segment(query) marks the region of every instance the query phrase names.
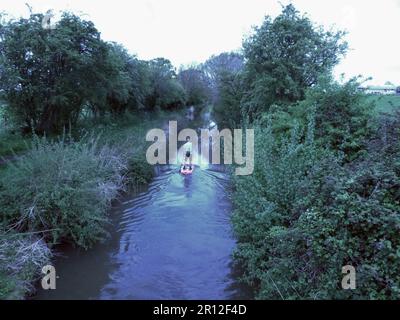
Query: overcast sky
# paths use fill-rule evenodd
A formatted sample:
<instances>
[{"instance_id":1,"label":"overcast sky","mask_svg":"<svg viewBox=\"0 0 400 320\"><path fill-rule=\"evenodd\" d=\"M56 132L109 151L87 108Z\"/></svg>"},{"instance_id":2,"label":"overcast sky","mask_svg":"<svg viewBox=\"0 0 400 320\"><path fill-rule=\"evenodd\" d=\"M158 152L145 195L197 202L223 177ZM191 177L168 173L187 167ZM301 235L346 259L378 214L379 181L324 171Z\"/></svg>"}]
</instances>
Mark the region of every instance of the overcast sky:
<instances>
[{"instance_id":1,"label":"overcast sky","mask_svg":"<svg viewBox=\"0 0 400 320\"><path fill-rule=\"evenodd\" d=\"M261 24L265 15L276 16L280 11L280 3L274 0L116 0L0 0L0 10L5 11L15 17L28 16L27 2L32 6L34 12L44 12L49 9L60 10L69 10L77 13L86 14L86 18L93 21L104 39L121 43L132 53L136 53L140 59L163 57L170 59L176 67L196 62L203 62L211 55L240 48L243 37L251 31L252 26ZM336 74L345 73L347 77L358 75L374 77L371 83L382 84L388 80L400 86L400 46L398 38L400 27L400 0L293 0L292 2L301 11L307 13L312 20L327 27L334 27L347 30L349 33L347 37L351 50L336 70ZM289 0L280 0L282 4L287 4Z\"/></svg>"}]
</instances>

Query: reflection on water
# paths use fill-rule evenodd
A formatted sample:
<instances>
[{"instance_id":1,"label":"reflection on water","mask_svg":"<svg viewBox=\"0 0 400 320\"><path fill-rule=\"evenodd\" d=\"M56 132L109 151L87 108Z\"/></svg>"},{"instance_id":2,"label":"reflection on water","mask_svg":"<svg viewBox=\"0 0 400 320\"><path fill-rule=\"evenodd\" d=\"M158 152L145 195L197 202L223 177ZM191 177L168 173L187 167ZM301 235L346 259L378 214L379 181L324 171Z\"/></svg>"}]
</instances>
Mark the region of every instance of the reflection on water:
<instances>
[{"instance_id":1,"label":"reflection on water","mask_svg":"<svg viewBox=\"0 0 400 320\"><path fill-rule=\"evenodd\" d=\"M245 299L250 297L244 288L237 284L232 267L231 254L235 246L230 223L231 204L227 196L228 181L225 174L216 170L196 168L193 175L185 176L179 175L177 167L164 166L159 168L159 174L144 192L124 202L114 210L114 224L118 226L111 234L111 239L87 252L70 249L65 250L65 258L59 258L56 265L58 276L57 289L53 291L45 291L40 289L36 298L41 299L237 299Z\"/></svg>"}]
</instances>

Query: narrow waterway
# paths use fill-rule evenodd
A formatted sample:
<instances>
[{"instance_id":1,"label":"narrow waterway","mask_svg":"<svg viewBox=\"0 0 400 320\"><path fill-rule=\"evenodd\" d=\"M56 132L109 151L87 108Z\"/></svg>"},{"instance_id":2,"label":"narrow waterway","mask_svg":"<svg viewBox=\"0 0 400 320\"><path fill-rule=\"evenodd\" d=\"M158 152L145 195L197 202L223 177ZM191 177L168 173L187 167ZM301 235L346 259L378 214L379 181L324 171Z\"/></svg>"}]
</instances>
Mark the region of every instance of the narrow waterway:
<instances>
[{"instance_id":1,"label":"narrow waterway","mask_svg":"<svg viewBox=\"0 0 400 320\"><path fill-rule=\"evenodd\" d=\"M58 278L56 290L46 291L39 288L35 299L245 299L250 298L248 290L237 282L238 272L233 265L231 256L235 246L231 223L231 203L228 196L229 180L222 166L197 167L192 175L184 176L179 174L177 166L160 166L152 183L143 191L129 197L114 207L112 214L113 218L109 240L88 251L66 248L62 250L62 256L58 257L55 264Z\"/></svg>"}]
</instances>

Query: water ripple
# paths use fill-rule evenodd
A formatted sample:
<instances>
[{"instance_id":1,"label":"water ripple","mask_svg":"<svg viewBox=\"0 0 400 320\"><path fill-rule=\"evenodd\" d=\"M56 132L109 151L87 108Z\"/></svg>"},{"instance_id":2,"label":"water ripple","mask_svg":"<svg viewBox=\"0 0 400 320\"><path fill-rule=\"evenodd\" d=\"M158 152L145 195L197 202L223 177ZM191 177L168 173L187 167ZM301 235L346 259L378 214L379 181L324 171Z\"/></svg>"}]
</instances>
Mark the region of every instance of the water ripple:
<instances>
[{"instance_id":1,"label":"water ripple","mask_svg":"<svg viewBox=\"0 0 400 320\"><path fill-rule=\"evenodd\" d=\"M185 177L177 173L176 167L165 171L161 170L160 175L151 183L147 192L138 195L135 199L126 202L121 206L122 216L119 228L121 235L119 249L113 256L113 263L118 266L110 277L110 281L102 289L100 298L107 299L214 299L228 298L232 294L226 290L232 282L231 275L231 254L235 244L230 225L231 204L226 194L228 179L223 172L196 168L193 175Z\"/></svg>"}]
</instances>

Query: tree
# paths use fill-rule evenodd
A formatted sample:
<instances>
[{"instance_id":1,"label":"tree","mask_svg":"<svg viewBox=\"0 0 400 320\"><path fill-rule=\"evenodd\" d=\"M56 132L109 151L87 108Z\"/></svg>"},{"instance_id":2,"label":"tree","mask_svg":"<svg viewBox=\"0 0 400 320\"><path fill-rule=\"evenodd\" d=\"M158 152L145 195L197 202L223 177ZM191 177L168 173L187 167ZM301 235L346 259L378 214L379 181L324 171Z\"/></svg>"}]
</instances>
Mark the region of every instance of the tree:
<instances>
[{"instance_id":1,"label":"tree","mask_svg":"<svg viewBox=\"0 0 400 320\"><path fill-rule=\"evenodd\" d=\"M110 46L109 60L114 70L120 70L113 78L109 79L109 87L107 98L107 104L113 114L120 114L128 110L133 111L144 108L146 96L150 94L150 79L149 70L144 62L129 54L124 47L113 42Z\"/></svg>"},{"instance_id":2,"label":"tree","mask_svg":"<svg viewBox=\"0 0 400 320\"><path fill-rule=\"evenodd\" d=\"M214 106L213 113L216 120L222 126L227 126L232 128L241 123L242 118L241 109L241 101L243 93L243 78L242 73L244 66L244 58L240 53L232 52L226 52L210 58L203 64L202 69L208 81L211 94L211 100Z\"/></svg>"},{"instance_id":3,"label":"tree","mask_svg":"<svg viewBox=\"0 0 400 320\"><path fill-rule=\"evenodd\" d=\"M316 27L307 17L301 15L291 3L284 8L281 14L273 20L271 17L266 17L264 23L259 27L255 29L254 34L245 40L243 45L246 62L246 74L249 94L246 99L249 103L245 106L249 113L255 116L261 111L266 110L273 104L292 103L303 99L307 88L316 84L320 76L331 72L332 68L338 63L347 50L347 43L342 40L344 32L325 31L322 27Z\"/></svg>"},{"instance_id":4,"label":"tree","mask_svg":"<svg viewBox=\"0 0 400 320\"><path fill-rule=\"evenodd\" d=\"M176 73L174 67L168 59L160 58L156 58L148 62L150 80L151 90L150 94L146 97L146 103L151 109L160 108L164 109L167 108L174 108L182 106L185 104L185 91L181 84L178 82Z\"/></svg>"},{"instance_id":5,"label":"tree","mask_svg":"<svg viewBox=\"0 0 400 320\"><path fill-rule=\"evenodd\" d=\"M241 72L244 66L244 58L241 54L233 52L225 52L215 56L210 57L202 66L203 71L207 78L209 82L209 86L212 92L212 99L214 103L217 103L219 98L219 91L221 87L222 83L222 78L228 74L234 76Z\"/></svg>"},{"instance_id":6,"label":"tree","mask_svg":"<svg viewBox=\"0 0 400 320\"><path fill-rule=\"evenodd\" d=\"M198 105L206 102L210 100L211 94L207 79L204 73L200 68L196 67L188 67L190 68L180 70L178 77L179 82L180 82L185 90L187 99L187 104L192 105Z\"/></svg>"},{"instance_id":7,"label":"tree","mask_svg":"<svg viewBox=\"0 0 400 320\"><path fill-rule=\"evenodd\" d=\"M64 127L77 122L84 103L101 106L109 94L111 82L118 79L120 64L110 59L109 46L100 39L100 34L92 22L83 20L79 17L70 13L64 13L56 28L52 29L46 29L42 27L43 14L31 14L29 18L8 22L2 25L0 31L0 48L2 71L0 75L0 90L3 90L9 106L9 111L23 127L28 128L32 125L39 132L58 132Z\"/></svg>"},{"instance_id":8,"label":"tree","mask_svg":"<svg viewBox=\"0 0 400 320\"><path fill-rule=\"evenodd\" d=\"M243 95L243 77L241 73L237 73L223 72L220 76L218 82L218 99L215 104L213 113L217 122L220 126L225 127L234 128L242 124L243 114L242 115L241 103Z\"/></svg>"}]
</instances>

